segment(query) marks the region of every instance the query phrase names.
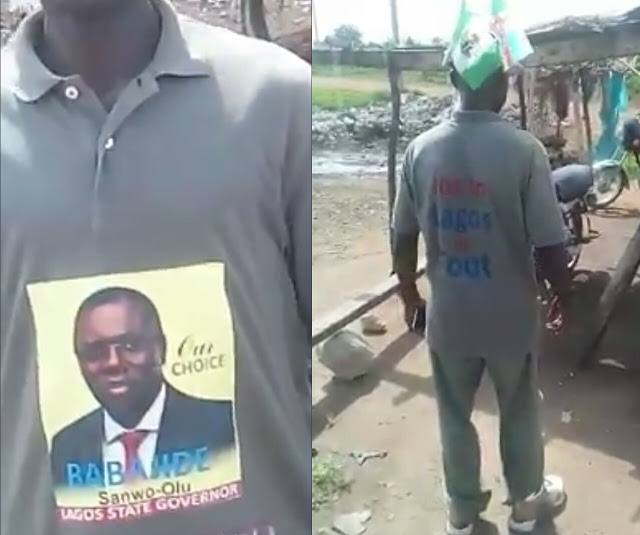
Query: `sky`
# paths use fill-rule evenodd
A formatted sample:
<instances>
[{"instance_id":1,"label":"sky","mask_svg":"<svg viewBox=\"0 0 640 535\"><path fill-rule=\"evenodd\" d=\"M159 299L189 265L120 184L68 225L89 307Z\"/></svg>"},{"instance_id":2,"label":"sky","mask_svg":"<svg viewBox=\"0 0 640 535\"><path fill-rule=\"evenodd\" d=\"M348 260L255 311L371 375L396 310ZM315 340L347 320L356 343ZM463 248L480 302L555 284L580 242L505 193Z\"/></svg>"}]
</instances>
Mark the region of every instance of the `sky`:
<instances>
[{"instance_id":1,"label":"sky","mask_svg":"<svg viewBox=\"0 0 640 535\"><path fill-rule=\"evenodd\" d=\"M359 28L365 42L383 42L391 37L389 0L313 0L320 39L331 33L337 27L344 24L352 24ZM409 37L422 42L428 42L434 37L449 38L459 10L460 0L397 0L400 35L401 41ZM640 6L640 0L511 0L510 7L521 24L525 27L571 15L586 15L612 11L623 11Z\"/></svg>"}]
</instances>

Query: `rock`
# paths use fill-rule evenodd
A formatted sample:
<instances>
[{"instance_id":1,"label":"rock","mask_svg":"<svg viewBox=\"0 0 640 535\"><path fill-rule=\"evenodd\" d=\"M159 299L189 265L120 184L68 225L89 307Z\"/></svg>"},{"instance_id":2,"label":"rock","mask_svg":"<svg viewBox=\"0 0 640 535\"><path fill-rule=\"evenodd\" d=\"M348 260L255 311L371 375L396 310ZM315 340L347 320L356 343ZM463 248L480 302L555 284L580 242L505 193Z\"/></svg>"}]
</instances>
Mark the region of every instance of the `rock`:
<instances>
[{"instance_id":1,"label":"rock","mask_svg":"<svg viewBox=\"0 0 640 535\"><path fill-rule=\"evenodd\" d=\"M364 511L351 513L338 516L334 521L332 527L335 532L341 535L362 535L367 529L366 524L371 518L372 514L370 510L366 510Z\"/></svg>"},{"instance_id":2,"label":"rock","mask_svg":"<svg viewBox=\"0 0 640 535\"><path fill-rule=\"evenodd\" d=\"M352 452L348 455L356 461L358 465L363 466L369 459L382 459L387 458L388 452L384 450L371 450L373 451Z\"/></svg>"},{"instance_id":3,"label":"rock","mask_svg":"<svg viewBox=\"0 0 640 535\"><path fill-rule=\"evenodd\" d=\"M370 314L371 315L366 315L361 318L361 326L363 334L368 335L384 335L387 331L387 327L384 322L374 315Z\"/></svg>"},{"instance_id":4,"label":"rock","mask_svg":"<svg viewBox=\"0 0 640 535\"><path fill-rule=\"evenodd\" d=\"M319 349L319 361L333 373L336 378L343 380L353 380L366 374L369 370L374 358L374 353L370 345L359 335L351 331L343 330L330 337Z\"/></svg>"}]
</instances>

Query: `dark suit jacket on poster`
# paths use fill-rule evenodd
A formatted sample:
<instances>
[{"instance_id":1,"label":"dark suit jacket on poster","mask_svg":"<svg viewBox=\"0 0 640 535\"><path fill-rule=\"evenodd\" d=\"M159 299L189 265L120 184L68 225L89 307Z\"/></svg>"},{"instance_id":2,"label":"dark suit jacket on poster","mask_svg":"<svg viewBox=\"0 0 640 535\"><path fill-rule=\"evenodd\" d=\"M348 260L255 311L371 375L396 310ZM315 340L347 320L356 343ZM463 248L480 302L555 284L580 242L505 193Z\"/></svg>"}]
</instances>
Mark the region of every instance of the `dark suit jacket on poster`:
<instances>
[{"instance_id":1,"label":"dark suit jacket on poster","mask_svg":"<svg viewBox=\"0 0 640 535\"><path fill-rule=\"evenodd\" d=\"M209 454L221 451L234 445L235 437L232 402L228 401L213 401L191 397L178 391L167 384L167 395L158 433L156 455L184 450L192 452L199 448L208 447ZM99 408L69 425L54 436L51 452L51 461L55 486L67 487L66 463L76 463L85 466L89 463L95 463L102 470L103 460L104 426L103 409Z\"/></svg>"}]
</instances>

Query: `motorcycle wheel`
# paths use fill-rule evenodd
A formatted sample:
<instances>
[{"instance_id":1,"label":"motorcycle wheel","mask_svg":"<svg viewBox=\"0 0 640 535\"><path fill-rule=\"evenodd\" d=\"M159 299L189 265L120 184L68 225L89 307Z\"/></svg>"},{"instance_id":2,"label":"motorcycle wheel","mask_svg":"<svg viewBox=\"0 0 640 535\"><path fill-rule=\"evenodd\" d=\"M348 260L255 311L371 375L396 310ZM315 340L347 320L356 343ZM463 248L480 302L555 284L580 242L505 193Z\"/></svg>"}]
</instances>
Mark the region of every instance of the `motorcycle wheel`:
<instances>
[{"instance_id":1,"label":"motorcycle wheel","mask_svg":"<svg viewBox=\"0 0 640 535\"><path fill-rule=\"evenodd\" d=\"M566 246L567 254L567 265L572 275L576 268L580 258L585 237L585 231L590 227L588 217L584 211L582 211L572 216L567 214L565 221L565 223L569 232L569 239ZM579 221L575 221L574 217L579 218Z\"/></svg>"},{"instance_id":2,"label":"motorcycle wheel","mask_svg":"<svg viewBox=\"0 0 640 535\"><path fill-rule=\"evenodd\" d=\"M627 182L625 171L618 165L616 166L610 166L599 168L594 168L594 184L592 190L594 199L592 204L592 208L597 209L605 208L615 202L621 195Z\"/></svg>"}]
</instances>

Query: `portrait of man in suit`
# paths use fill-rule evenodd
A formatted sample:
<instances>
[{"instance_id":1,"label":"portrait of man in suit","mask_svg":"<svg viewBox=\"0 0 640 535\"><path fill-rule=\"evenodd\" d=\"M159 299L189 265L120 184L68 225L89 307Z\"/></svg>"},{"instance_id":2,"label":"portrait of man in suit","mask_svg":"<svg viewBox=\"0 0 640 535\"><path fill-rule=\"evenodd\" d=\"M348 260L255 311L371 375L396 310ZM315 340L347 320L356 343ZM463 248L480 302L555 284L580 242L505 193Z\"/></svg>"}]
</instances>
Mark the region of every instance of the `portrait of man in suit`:
<instances>
[{"instance_id":1,"label":"portrait of man in suit","mask_svg":"<svg viewBox=\"0 0 640 535\"><path fill-rule=\"evenodd\" d=\"M158 459L169 459L178 452L199 456L200 464L236 446L232 402L201 399L189 396L172 387L164 378L162 368L165 362L167 342L158 311L150 299L137 290L121 287L111 287L95 292L82 302L75 317L73 347L82 376L100 407L73 422L55 434L52 441L51 459L54 482L57 487L74 486L78 471L89 465L100 468L102 474L117 473L123 476L117 480L124 484L132 471L149 475L158 469ZM98 485L110 485L105 474Z\"/></svg>"}]
</instances>

